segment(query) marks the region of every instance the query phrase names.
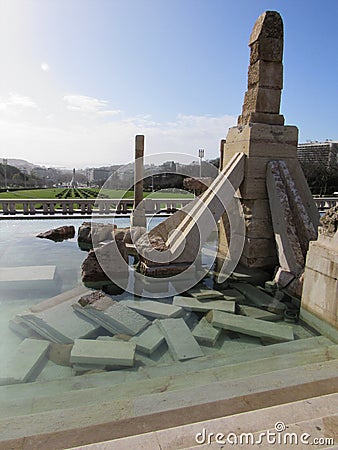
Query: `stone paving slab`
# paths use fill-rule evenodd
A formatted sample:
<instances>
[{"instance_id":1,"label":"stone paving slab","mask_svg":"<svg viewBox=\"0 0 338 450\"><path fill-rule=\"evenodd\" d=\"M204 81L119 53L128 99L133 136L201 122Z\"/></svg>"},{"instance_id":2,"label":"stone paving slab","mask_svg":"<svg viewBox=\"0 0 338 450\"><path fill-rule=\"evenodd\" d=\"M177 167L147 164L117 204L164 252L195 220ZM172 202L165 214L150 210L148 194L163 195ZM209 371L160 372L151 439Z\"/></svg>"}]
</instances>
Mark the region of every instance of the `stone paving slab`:
<instances>
[{"instance_id":1,"label":"stone paving slab","mask_svg":"<svg viewBox=\"0 0 338 450\"><path fill-rule=\"evenodd\" d=\"M88 319L87 319L76 314L72 307L75 299L70 299L70 300L38 313L26 313L17 315L16 317L43 337L57 343L72 343L77 338L84 338L94 336L100 326Z\"/></svg>"},{"instance_id":2,"label":"stone paving slab","mask_svg":"<svg viewBox=\"0 0 338 450\"><path fill-rule=\"evenodd\" d=\"M276 314L259 308L246 305L240 305L239 308L240 312L242 315L257 319L274 322L284 319L282 314Z\"/></svg>"},{"instance_id":3,"label":"stone paving slab","mask_svg":"<svg viewBox=\"0 0 338 450\"><path fill-rule=\"evenodd\" d=\"M234 313L235 311L235 301L219 300L210 300L208 301L204 300L202 301L196 298L192 297L179 296L175 296L173 302L174 305L179 306L185 309L201 312L206 312L212 310L220 310L225 312Z\"/></svg>"},{"instance_id":4,"label":"stone paving slab","mask_svg":"<svg viewBox=\"0 0 338 450\"><path fill-rule=\"evenodd\" d=\"M194 329L192 333L195 338L199 344L210 346L214 346L217 340L221 333L221 329L213 327L207 320L204 316Z\"/></svg>"},{"instance_id":5,"label":"stone paving slab","mask_svg":"<svg viewBox=\"0 0 338 450\"><path fill-rule=\"evenodd\" d=\"M71 290L50 298L31 306L28 310L18 315L11 321L10 326L16 332L26 332L30 329L34 331L44 338L56 343L73 343L75 338L84 338L94 336L99 327L98 325L88 319L83 318L74 312L72 305L78 301L80 296L91 291L82 287L78 287Z\"/></svg>"},{"instance_id":6,"label":"stone paving slab","mask_svg":"<svg viewBox=\"0 0 338 450\"><path fill-rule=\"evenodd\" d=\"M2 364L0 371L0 385L22 383L27 382L34 374L41 364L48 350L50 343L44 340L30 339L25 339L18 347L16 351L12 354L6 364Z\"/></svg>"},{"instance_id":7,"label":"stone paving slab","mask_svg":"<svg viewBox=\"0 0 338 450\"><path fill-rule=\"evenodd\" d=\"M227 290L223 290L222 292L224 299L224 300L240 302L244 301L245 298L243 294L241 294L238 290L234 289L225 289Z\"/></svg>"},{"instance_id":8,"label":"stone paving slab","mask_svg":"<svg viewBox=\"0 0 338 450\"><path fill-rule=\"evenodd\" d=\"M246 283L233 283L230 285L244 295L246 300L250 303L256 306L267 309L268 311L276 313L282 313L285 309L285 305L282 303L256 287L250 284Z\"/></svg>"},{"instance_id":9,"label":"stone paving slab","mask_svg":"<svg viewBox=\"0 0 338 450\"><path fill-rule=\"evenodd\" d=\"M158 301L146 300L132 301L134 300L123 300L118 302L136 311L141 314L151 317L160 318L173 318L177 317L182 316L183 310L181 307L169 304L162 303Z\"/></svg>"},{"instance_id":10,"label":"stone paving slab","mask_svg":"<svg viewBox=\"0 0 338 450\"><path fill-rule=\"evenodd\" d=\"M28 289L40 292L57 292L60 290L61 282L60 277L57 271L57 267L53 265L48 265L44 266L29 266L7 267L0 268L0 288L5 291L5 290L12 291L12 290L19 291L24 291Z\"/></svg>"},{"instance_id":11,"label":"stone paving slab","mask_svg":"<svg viewBox=\"0 0 338 450\"><path fill-rule=\"evenodd\" d=\"M221 299L225 297L224 296L222 292L206 288L199 286L197 286L193 288L188 290L188 293L199 300L212 298L213 299L217 298Z\"/></svg>"},{"instance_id":12,"label":"stone paving slab","mask_svg":"<svg viewBox=\"0 0 338 450\"><path fill-rule=\"evenodd\" d=\"M287 325L268 322L244 316L230 314L219 311L212 311L209 317L213 326L219 327L228 330L263 338L270 338L277 342L290 341L294 339L294 336L292 327Z\"/></svg>"},{"instance_id":13,"label":"stone paving slab","mask_svg":"<svg viewBox=\"0 0 338 450\"><path fill-rule=\"evenodd\" d=\"M150 325L150 321L140 314L121 303L112 301L110 306L109 306L104 310L100 310L90 305L83 307L78 304L74 304L73 307L77 312L89 318L113 334L127 334L133 336L137 334Z\"/></svg>"},{"instance_id":14,"label":"stone paving slab","mask_svg":"<svg viewBox=\"0 0 338 450\"><path fill-rule=\"evenodd\" d=\"M0 282L22 282L43 281L54 281L56 274L56 265L47 265L45 266L36 266L8 267L0 268Z\"/></svg>"},{"instance_id":15,"label":"stone paving slab","mask_svg":"<svg viewBox=\"0 0 338 450\"><path fill-rule=\"evenodd\" d=\"M136 343L136 350L149 355L153 354L164 341L165 340L164 336L159 327L159 326L156 320L154 323L147 328L139 335L132 338L130 341Z\"/></svg>"},{"instance_id":16,"label":"stone paving slab","mask_svg":"<svg viewBox=\"0 0 338 450\"><path fill-rule=\"evenodd\" d=\"M74 303L78 301L81 296L88 294L92 292L91 290L82 286L78 286L74 288L61 293L57 295L46 299L36 304L33 304L29 309L29 311L35 313L43 311L51 308L58 305L72 300Z\"/></svg>"},{"instance_id":17,"label":"stone paving slab","mask_svg":"<svg viewBox=\"0 0 338 450\"><path fill-rule=\"evenodd\" d=\"M135 350L136 346L134 343L126 342L114 341L94 340L76 339L70 355L70 363L107 365L116 366L126 366L131 367L134 363Z\"/></svg>"},{"instance_id":18,"label":"stone paving slab","mask_svg":"<svg viewBox=\"0 0 338 450\"><path fill-rule=\"evenodd\" d=\"M177 319L165 319L159 320L159 326L164 335L170 351L174 359L179 361L204 356L202 350L183 319L179 318Z\"/></svg>"}]
</instances>

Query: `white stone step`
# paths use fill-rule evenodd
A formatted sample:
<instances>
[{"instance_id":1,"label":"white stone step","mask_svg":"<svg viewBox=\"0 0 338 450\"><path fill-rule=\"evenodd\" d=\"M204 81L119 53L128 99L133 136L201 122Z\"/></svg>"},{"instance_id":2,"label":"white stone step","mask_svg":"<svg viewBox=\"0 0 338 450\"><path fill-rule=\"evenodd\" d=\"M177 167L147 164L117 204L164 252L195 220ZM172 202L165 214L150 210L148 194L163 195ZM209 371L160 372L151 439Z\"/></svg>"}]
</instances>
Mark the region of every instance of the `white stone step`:
<instances>
[{"instance_id":1,"label":"white stone step","mask_svg":"<svg viewBox=\"0 0 338 450\"><path fill-rule=\"evenodd\" d=\"M58 448L67 448L92 442L102 441L163 428L163 426L170 427L227 416L279 404L313 397L335 393L338 387L338 360L326 361L328 362L312 363L306 366L290 368L244 378L217 382L200 386L193 386L173 391L162 391L127 399L108 399L104 402L88 404L85 408L81 405L67 409L44 411L40 413L22 415L17 420L10 416L0 420L2 448L17 448L25 442L25 448L46 448L50 450Z\"/></svg>"},{"instance_id":2,"label":"white stone step","mask_svg":"<svg viewBox=\"0 0 338 450\"><path fill-rule=\"evenodd\" d=\"M193 449L220 449L220 443L217 444L215 438L218 433L222 433L226 438L233 439L235 434L239 442L242 433L252 433L256 442L258 442L258 434L263 431L275 432L274 425L281 422L287 427L285 433L297 433L299 446L301 442L300 438L303 433L308 433L310 438L308 442L312 442L314 438L329 437L334 435L334 429L325 426L325 423L336 423L336 414L338 407L338 394L334 393L309 399L296 401L233 415L180 426L127 437L104 442L104 449L109 450L150 449L154 450ZM73 448L72 450L98 450L100 443ZM250 448L261 448L264 441L267 445L267 440L263 438L261 445L250 444ZM218 440L223 439L220 435ZM245 438L243 434L243 443ZM208 444L208 435L210 440Z\"/></svg>"},{"instance_id":3,"label":"white stone step","mask_svg":"<svg viewBox=\"0 0 338 450\"><path fill-rule=\"evenodd\" d=\"M89 388L101 387L114 384L118 384L139 379L161 377L166 375L170 375L212 368L216 368L220 366L260 360L276 356L314 349L318 349L332 345L333 343L323 336L315 337L271 345L258 347L253 350L247 350L238 352L231 355L226 355L222 356L218 354L210 355L193 360L178 362L156 366L140 368L138 371L132 370L120 370L111 372L96 374L88 374L77 377L71 377L60 380L47 381L36 383L29 383L13 386L0 386L0 401L4 401L11 400L34 397L41 397L53 394Z\"/></svg>"},{"instance_id":4,"label":"white stone step","mask_svg":"<svg viewBox=\"0 0 338 450\"><path fill-rule=\"evenodd\" d=\"M338 345L291 354L287 359L283 355L265 359L201 370L194 372L187 372L173 375L164 374L160 377L153 378L147 377L143 380L127 381L122 384L81 390L56 394L39 398L19 399L13 403L12 399L2 403L0 417L17 416L45 411L71 408L75 405L84 407L89 404L96 403L100 404L110 400L120 400L133 398L158 392L166 392L187 389L193 386L202 386L221 381L245 378L257 375L261 375L295 367L307 366L311 364L333 360L338 358Z\"/></svg>"}]
</instances>

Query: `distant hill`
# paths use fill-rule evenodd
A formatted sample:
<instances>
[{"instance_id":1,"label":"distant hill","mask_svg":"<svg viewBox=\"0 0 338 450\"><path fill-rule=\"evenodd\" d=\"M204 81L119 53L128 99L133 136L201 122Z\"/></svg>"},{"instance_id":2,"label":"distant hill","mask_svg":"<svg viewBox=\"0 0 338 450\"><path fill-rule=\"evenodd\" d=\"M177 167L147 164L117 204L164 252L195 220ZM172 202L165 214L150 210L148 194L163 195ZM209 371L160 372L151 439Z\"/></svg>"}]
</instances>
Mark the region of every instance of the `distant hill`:
<instances>
[{"instance_id":1,"label":"distant hill","mask_svg":"<svg viewBox=\"0 0 338 450\"><path fill-rule=\"evenodd\" d=\"M39 166L22 159L11 158L7 158L7 164L11 166L15 167L20 170L25 170L29 173L30 173L32 169ZM0 163L2 163L3 162L3 158L0 157Z\"/></svg>"}]
</instances>

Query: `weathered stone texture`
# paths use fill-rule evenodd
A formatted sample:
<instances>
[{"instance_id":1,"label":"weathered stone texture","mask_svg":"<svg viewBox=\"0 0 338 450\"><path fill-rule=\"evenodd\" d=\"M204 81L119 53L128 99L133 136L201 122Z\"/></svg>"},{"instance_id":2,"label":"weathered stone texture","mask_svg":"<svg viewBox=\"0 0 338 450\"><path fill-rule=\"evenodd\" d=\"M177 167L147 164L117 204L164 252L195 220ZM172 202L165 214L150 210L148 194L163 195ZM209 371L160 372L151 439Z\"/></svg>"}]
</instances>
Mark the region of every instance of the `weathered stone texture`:
<instances>
[{"instance_id":1,"label":"weathered stone texture","mask_svg":"<svg viewBox=\"0 0 338 450\"><path fill-rule=\"evenodd\" d=\"M336 205L336 206L329 209L323 216L320 220L320 222L323 228L322 229L323 234L326 234L332 236L337 232L338 228L338 205Z\"/></svg>"},{"instance_id":2,"label":"weathered stone texture","mask_svg":"<svg viewBox=\"0 0 338 450\"><path fill-rule=\"evenodd\" d=\"M305 264L304 257L294 221L293 213L291 210L287 193L286 187L280 174L278 161L274 161L269 164L267 175L267 186L269 194L270 208L271 209L273 225L278 252L280 266L284 269L296 275L300 274Z\"/></svg>"},{"instance_id":3,"label":"weathered stone texture","mask_svg":"<svg viewBox=\"0 0 338 450\"><path fill-rule=\"evenodd\" d=\"M328 323L338 329L338 234L338 230L333 237L320 235L317 241L311 242L307 256L304 277L302 300L301 307L310 312L320 319Z\"/></svg>"},{"instance_id":4,"label":"weathered stone texture","mask_svg":"<svg viewBox=\"0 0 338 450\"><path fill-rule=\"evenodd\" d=\"M254 42L258 41L262 42L263 39L272 38L279 39L283 41L284 37L283 23L281 17L279 13L275 11L266 11L258 17L255 23L249 39L249 46L251 46Z\"/></svg>"},{"instance_id":5,"label":"weathered stone texture","mask_svg":"<svg viewBox=\"0 0 338 450\"><path fill-rule=\"evenodd\" d=\"M248 89L245 95L244 102L241 115L238 119L238 125L244 125L251 122L259 122L283 125L284 121L283 116L279 115L281 92L283 85L283 67L282 63L283 51L283 25L281 17L277 12L267 11L260 16L255 24L249 40L250 52L250 64L248 72Z\"/></svg>"},{"instance_id":6,"label":"weathered stone texture","mask_svg":"<svg viewBox=\"0 0 338 450\"><path fill-rule=\"evenodd\" d=\"M57 242L60 241L73 238L75 235L75 229L74 225L68 226L65 225L60 227L43 232L38 234L36 237L49 239Z\"/></svg>"},{"instance_id":7,"label":"weathered stone texture","mask_svg":"<svg viewBox=\"0 0 338 450\"><path fill-rule=\"evenodd\" d=\"M103 282L113 280L115 279L116 274L128 276L127 265L122 264L122 261L128 263L128 255L125 243L121 240L117 240L105 245L90 251L87 257L82 264L82 281L87 284L93 282Z\"/></svg>"},{"instance_id":8,"label":"weathered stone texture","mask_svg":"<svg viewBox=\"0 0 338 450\"><path fill-rule=\"evenodd\" d=\"M243 109L243 115L247 112L255 112L268 113L279 114L280 103L281 97L281 91L278 89L273 89L264 87L260 87L257 85L248 90L245 95Z\"/></svg>"},{"instance_id":9,"label":"weathered stone texture","mask_svg":"<svg viewBox=\"0 0 338 450\"><path fill-rule=\"evenodd\" d=\"M255 63L249 66L248 77L248 87L250 88L256 86L277 89L275 88L282 89L283 87L283 67L282 63L276 63L260 60Z\"/></svg>"},{"instance_id":10,"label":"weathered stone texture","mask_svg":"<svg viewBox=\"0 0 338 450\"><path fill-rule=\"evenodd\" d=\"M266 38L262 39L258 42L253 43L250 47L251 47L250 58L250 64L255 64L258 60L262 59L266 61L270 61L272 62L279 63L282 61L283 53L283 42L280 41L280 39L272 38Z\"/></svg>"}]
</instances>

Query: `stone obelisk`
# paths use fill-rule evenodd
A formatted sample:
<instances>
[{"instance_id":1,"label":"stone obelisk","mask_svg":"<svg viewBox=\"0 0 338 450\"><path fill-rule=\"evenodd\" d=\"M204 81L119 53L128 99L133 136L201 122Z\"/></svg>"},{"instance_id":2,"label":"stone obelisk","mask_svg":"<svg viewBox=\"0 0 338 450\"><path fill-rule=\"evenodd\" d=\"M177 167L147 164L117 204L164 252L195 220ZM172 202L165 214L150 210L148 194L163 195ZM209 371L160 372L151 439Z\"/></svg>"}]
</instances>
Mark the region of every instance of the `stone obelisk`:
<instances>
[{"instance_id":1,"label":"stone obelisk","mask_svg":"<svg viewBox=\"0 0 338 450\"><path fill-rule=\"evenodd\" d=\"M143 199L143 189L144 167L144 135L136 135L135 140L135 152L134 175L134 204L133 211L131 217L131 226L139 226L146 227L146 220L145 211L142 203Z\"/></svg>"},{"instance_id":2,"label":"stone obelisk","mask_svg":"<svg viewBox=\"0 0 338 450\"><path fill-rule=\"evenodd\" d=\"M242 113L239 117L237 126L229 129L227 137L221 150L222 168L226 165L236 152L244 152L246 156L244 181L240 187L238 194L242 204L246 228L244 249L241 259L241 263L248 267L253 267L271 269L279 265L278 256L266 182L267 166L270 160L284 160L309 215L314 223L318 222L318 214L306 181L297 159L298 130L296 126L284 126L284 117L280 113L281 92L283 87L283 23L280 14L274 11L266 11L257 20L252 31L249 42L250 52L250 64L248 72L248 85L243 104ZM225 214L220 226L220 254L226 252L228 240L230 235L229 224Z\"/></svg>"}]
</instances>

